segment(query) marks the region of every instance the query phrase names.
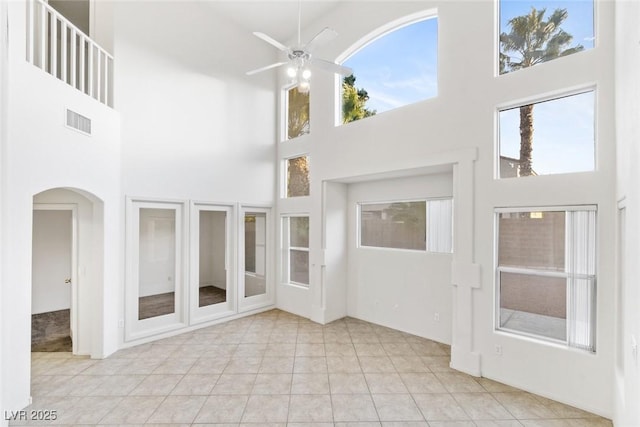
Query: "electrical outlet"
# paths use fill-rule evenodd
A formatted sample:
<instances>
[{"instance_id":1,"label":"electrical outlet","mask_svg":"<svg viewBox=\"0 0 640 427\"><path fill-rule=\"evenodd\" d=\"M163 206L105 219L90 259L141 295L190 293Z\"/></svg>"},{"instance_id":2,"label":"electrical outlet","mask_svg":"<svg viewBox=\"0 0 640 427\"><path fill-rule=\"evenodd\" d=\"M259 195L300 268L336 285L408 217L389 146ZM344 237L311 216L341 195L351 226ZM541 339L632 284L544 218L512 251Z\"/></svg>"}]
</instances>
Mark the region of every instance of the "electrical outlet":
<instances>
[{"instance_id":1,"label":"electrical outlet","mask_svg":"<svg viewBox=\"0 0 640 427\"><path fill-rule=\"evenodd\" d=\"M502 346L500 345L495 345L495 351L496 355L501 356L503 352Z\"/></svg>"},{"instance_id":2,"label":"electrical outlet","mask_svg":"<svg viewBox=\"0 0 640 427\"><path fill-rule=\"evenodd\" d=\"M633 362L637 365L638 359L638 345L636 339L634 335L631 335L631 354Z\"/></svg>"},{"instance_id":3,"label":"electrical outlet","mask_svg":"<svg viewBox=\"0 0 640 427\"><path fill-rule=\"evenodd\" d=\"M436 312L435 314L434 312L434 321L439 322L440 320L440 314Z\"/></svg>"},{"instance_id":4,"label":"electrical outlet","mask_svg":"<svg viewBox=\"0 0 640 427\"><path fill-rule=\"evenodd\" d=\"M125 327L124 326L124 321L123 319L119 319L118 323L118 327L121 328Z\"/></svg>"}]
</instances>

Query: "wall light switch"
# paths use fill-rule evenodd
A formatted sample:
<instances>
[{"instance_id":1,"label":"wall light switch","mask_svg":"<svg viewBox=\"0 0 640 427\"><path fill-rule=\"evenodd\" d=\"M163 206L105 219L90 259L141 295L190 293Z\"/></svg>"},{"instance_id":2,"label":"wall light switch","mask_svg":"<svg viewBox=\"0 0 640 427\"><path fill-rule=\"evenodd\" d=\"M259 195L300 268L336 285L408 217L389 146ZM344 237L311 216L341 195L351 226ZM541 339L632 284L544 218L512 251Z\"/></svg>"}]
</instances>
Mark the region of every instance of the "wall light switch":
<instances>
[{"instance_id":1,"label":"wall light switch","mask_svg":"<svg viewBox=\"0 0 640 427\"><path fill-rule=\"evenodd\" d=\"M631 335L631 347L632 359L637 366L638 358L638 345L636 339L634 335Z\"/></svg>"}]
</instances>

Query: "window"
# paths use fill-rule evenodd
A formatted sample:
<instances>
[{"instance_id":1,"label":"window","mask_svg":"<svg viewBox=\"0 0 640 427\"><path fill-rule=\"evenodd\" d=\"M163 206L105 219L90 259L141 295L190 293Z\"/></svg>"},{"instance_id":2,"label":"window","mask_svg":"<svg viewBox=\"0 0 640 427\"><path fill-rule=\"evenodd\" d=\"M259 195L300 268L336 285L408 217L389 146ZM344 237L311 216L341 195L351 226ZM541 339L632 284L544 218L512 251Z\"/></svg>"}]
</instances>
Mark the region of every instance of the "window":
<instances>
[{"instance_id":1,"label":"window","mask_svg":"<svg viewBox=\"0 0 640 427\"><path fill-rule=\"evenodd\" d=\"M297 86L286 90L287 129L286 138L289 140L309 133L310 129L310 99L308 90L301 92Z\"/></svg>"},{"instance_id":2,"label":"window","mask_svg":"<svg viewBox=\"0 0 640 427\"><path fill-rule=\"evenodd\" d=\"M292 197L309 196L310 192L309 171L309 159L307 155L293 158L286 159L286 197Z\"/></svg>"},{"instance_id":3,"label":"window","mask_svg":"<svg viewBox=\"0 0 640 427\"><path fill-rule=\"evenodd\" d=\"M370 247L404 249L434 252L452 252L452 199L435 199L431 200L390 202L380 203L364 203L359 205L360 229L360 247Z\"/></svg>"},{"instance_id":4,"label":"window","mask_svg":"<svg viewBox=\"0 0 640 427\"><path fill-rule=\"evenodd\" d=\"M244 294L245 298L258 295L262 295L266 293L267 240L267 212L247 212L244 213Z\"/></svg>"},{"instance_id":5,"label":"window","mask_svg":"<svg viewBox=\"0 0 640 427\"><path fill-rule=\"evenodd\" d=\"M511 72L530 67L594 47L594 1L558 1L554 2L546 0L500 0L500 35L499 66L500 74Z\"/></svg>"},{"instance_id":6,"label":"window","mask_svg":"<svg viewBox=\"0 0 640 427\"><path fill-rule=\"evenodd\" d=\"M595 119L594 115L595 101L594 91L578 94L499 111L499 178L507 178L528 176L591 171L595 170Z\"/></svg>"},{"instance_id":7,"label":"window","mask_svg":"<svg viewBox=\"0 0 640 427\"><path fill-rule=\"evenodd\" d=\"M304 286L309 286L309 216L291 216L283 218L283 243L284 251L283 262L284 266L283 271L283 277L285 282Z\"/></svg>"},{"instance_id":8,"label":"window","mask_svg":"<svg viewBox=\"0 0 640 427\"><path fill-rule=\"evenodd\" d=\"M437 41L438 25L437 18L430 16L419 21L395 23L391 31L371 35L372 41L352 54L342 64L355 70L353 76L342 79L342 93L343 101L342 122L346 123L437 96Z\"/></svg>"},{"instance_id":9,"label":"window","mask_svg":"<svg viewBox=\"0 0 640 427\"><path fill-rule=\"evenodd\" d=\"M596 260L595 249L596 215L595 207L581 207L572 208L544 209L498 209L497 214L498 236L497 267L498 311L497 316L499 329L566 343L572 347L595 351L595 327L596 285L595 268Z\"/></svg>"}]
</instances>

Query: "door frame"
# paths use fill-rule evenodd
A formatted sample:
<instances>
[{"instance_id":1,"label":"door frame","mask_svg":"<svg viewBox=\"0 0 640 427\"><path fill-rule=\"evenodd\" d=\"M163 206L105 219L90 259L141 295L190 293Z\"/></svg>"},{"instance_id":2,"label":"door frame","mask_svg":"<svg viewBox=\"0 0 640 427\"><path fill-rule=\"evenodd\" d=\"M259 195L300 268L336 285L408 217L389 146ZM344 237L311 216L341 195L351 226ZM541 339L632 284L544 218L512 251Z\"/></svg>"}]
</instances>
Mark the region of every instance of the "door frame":
<instances>
[{"instance_id":1,"label":"door frame","mask_svg":"<svg viewBox=\"0 0 640 427\"><path fill-rule=\"evenodd\" d=\"M71 296L70 319L70 330L72 341L72 354L77 354L79 346L78 341L79 337L78 312L78 291L79 287L78 260L78 205L74 203L33 203L33 211L39 210L48 211L54 210L59 211L71 211L71 227L72 231L71 242ZM30 287L33 293L33 282ZM33 231L33 220L32 222L32 233ZM32 259L32 269L33 267L33 257Z\"/></svg>"},{"instance_id":2,"label":"door frame","mask_svg":"<svg viewBox=\"0 0 640 427\"><path fill-rule=\"evenodd\" d=\"M229 316L237 313L238 290L237 283L237 261L235 249L237 245L235 238L234 231L237 227L236 220L237 204L191 201L190 206L190 268L189 293L190 297L189 310L189 317L190 325L197 324ZM225 212L225 258L226 280L226 302L202 307L199 306L199 299L200 233L200 212Z\"/></svg>"}]
</instances>

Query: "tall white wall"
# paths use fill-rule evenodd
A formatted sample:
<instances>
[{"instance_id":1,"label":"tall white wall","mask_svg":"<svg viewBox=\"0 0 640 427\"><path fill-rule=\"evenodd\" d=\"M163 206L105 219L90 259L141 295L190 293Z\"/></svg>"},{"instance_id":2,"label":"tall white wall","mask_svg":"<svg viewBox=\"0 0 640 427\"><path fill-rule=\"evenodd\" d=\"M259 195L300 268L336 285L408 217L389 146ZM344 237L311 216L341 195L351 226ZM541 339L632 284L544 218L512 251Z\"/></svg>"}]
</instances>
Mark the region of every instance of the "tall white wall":
<instances>
[{"instance_id":1,"label":"tall white wall","mask_svg":"<svg viewBox=\"0 0 640 427\"><path fill-rule=\"evenodd\" d=\"M11 343L11 351L3 352L2 383L5 409L19 409L28 405L30 370L31 275L31 240L33 195L51 188L74 188L83 190L95 200L103 203L104 235L98 236L98 241L104 244L103 258L99 260L101 283L91 307L96 324L92 324L94 341L89 351L93 357L101 357L116 350L118 345L117 314L121 299L119 286L122 281L122 231L121 224L122 202L120 184L120 119L117 113L33 66L25 61L26 8L23 2L9 2L7 6L9 25L9 49L1 51L8 52L9 78L7 92L2 98L7 104L6 122L2 126L7 135L2 141L2 210L3 248L10 248L2 257L3 270L1 311L3 343ZM92 119L93 136L88 137L64 126L65 106Z\"/></svg>"},{"instance_id":2,"label":"tall white wall","mask_svg":"<svg viewBox=\"0 0 640 427\"><path fill-rule=\"evenodd\" d=\"M8 7L7 2L1 2L0 5L0 195L5 190L2 183L6 182L6 158L5 149L8 140L6 123L8 123L8 20ZM6 234L5 230L6 226L4 218L5 211L4 206L4 198L0 196L0 301L4 301L4 284L7 279L5 265L5 256L8 246L8 242L5 238ZM10 349L9 342L5 340L3 332L3 338L0 338L0 384L4 384L9 379L5 374L6 370L4 356L5 349ZM5 394L4 387L0 387L0 408L7 408L8 403L5 399ZM0 331L4 331L5 320L4 316L0 315ZM8 421L0 421L0 425L7 425Z\"/></svg>"},{"instance_id":3,"label":"tall white wall","mask_svg":"<svg viewBox=\"0 0 640 427\"><path fill-rule=\"evenodd\" d=\"M204 2L192 1L154 2L153 7L144 1L112 2L109 13L112 17L112 42L115 58L114 105L122 116L122 142L123 192L125 196L146 199L188 201L229 205L235 203L272 205L274 200L275 160L275 110L274 75L270 73L249 77L244 74L258 64L273 62L275 53L251 34L215 11L215 7ZM187 304L179 308L181 318L188 319ZM191 254L185 253L183 268L188 269ZM128 318L121 309L120 319L134 318L130 312ZM182 295L193 295L186 287L181 289ZM108 23L100 23L99 28L106 28Z\"/></svg>"},{"instance_id":4,"label":"tall white wall","mask_svg":"<svg viewBox=\"0 0 640 427\"><path fill-rule=\"evenodd\" d=\"M325 299L329 284L323 277L324 264L334 256L323 245L323 184L355 177L421 168L439 156L464 149L477 149L477 160L459 176L454 167L454 189L457 179L469 177L471 181L458 188L466 193L462 200L456 200L456 214L471 214L470 222L456 223L456 231L466 237L456 242L456 257L465 254L466 262L454 264L454 273L462 282L453 288L454 335L451 340L465 343L466 347L453 345L455 366L494 379L607 416L613 413L612 386L614 297L615 197L611 190L615 185L614 80L614 3L606 1L596 1L597 48L507 75L497 77L495 1L371 2L366 5L366 19L351 19L362 14L361 2L345 2L306 29L302 39L308 38L326 25L331 25L340 36L315 53L323 58L336 58L364 36L390 21L426 9L438 10L438 97L343 126L335 126L336 79L319 71L314 73L311 91L311 134L279 144L279 159L307 153L311 160L311 197L297 200L281 199L278 206L281 213L311 213L311 284L308 291L282 284L278 285L278 305L286 309L295 305L298 311L322 322L335 299ZM574 204L596 204L598 208L598 257L597 354L590 354L494 331L494 208L506 206L561 206ZM504 180L495 179L496 116L498 107L508 103L523 102L572 89L597 86L596 153L598 169L594 172ZM495 354L495 345L502 346L502 355Z\"/></svg>"},{"instance_id":5,"label":"tall white wall","mask_svg":"<svg viewBox=\"0 0 640 427\"><path fill-rule=\"evenodd\" d=\"M637 165L640 160L640 126L637 121L640 111L640 83L637 78L640 71L640 3L632 1L618 1L616 5L616 52L616 124L618 175L617 195L620 208L626 208L626 229L620 237L619 254L625 257L618 262L622 270L618 272L618 291L623 293L618 299L620 304L616 306L619 321L616 348L618 353L617 358L622 362L616 364L615 375L615 394L616 402L614 418L616 426L630 427L640 425L640 358L637 348L634 352L633 343L640 346L640 290L637 285L640 269L637 261L640 256L640 176Z\"/></svg>"},{"instance_id":6,"label":"tall white wall","mask_svg":"<svg viewBox=\"0 0 640 427\"><path fill-rule=\"evenodd\" d=\"M272 75L245 76L245 72L257 63L271 61L273 52L260 44L250 32L240 29L215 13L214 9L202 2L156 2L151 8L147 2L116 2L114 6L114 52L118 59L115 68L115 103L123 118L123 181L125 194L132 196L206 201L268 203L273 201L275 116L275 101Z\"/></svg>"}]
</instances>

